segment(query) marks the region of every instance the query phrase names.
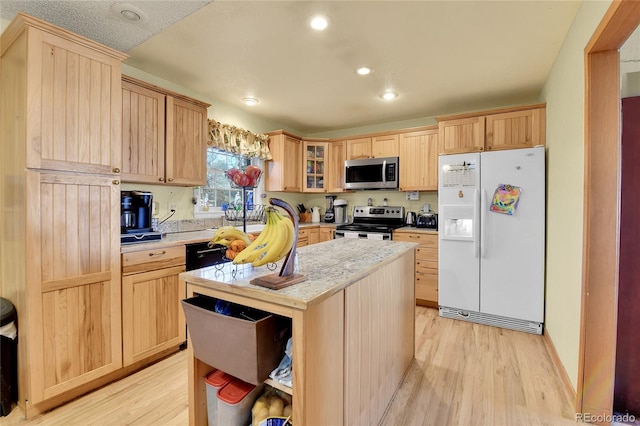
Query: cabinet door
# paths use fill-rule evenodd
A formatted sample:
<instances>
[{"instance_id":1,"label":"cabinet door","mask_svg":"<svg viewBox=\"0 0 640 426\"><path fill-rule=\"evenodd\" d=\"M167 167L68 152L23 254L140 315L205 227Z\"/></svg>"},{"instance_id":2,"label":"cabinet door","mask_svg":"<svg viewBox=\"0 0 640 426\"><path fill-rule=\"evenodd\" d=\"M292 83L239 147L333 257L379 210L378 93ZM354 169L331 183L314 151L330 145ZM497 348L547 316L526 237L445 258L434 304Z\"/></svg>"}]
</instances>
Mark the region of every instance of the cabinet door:
<instances>
[{"instance_id":1,"label":"cabinet door","mask_svg":"<svg viewBox=\"0 0 640 426\"><path fill-rule=\"evenodd\" d=\"M485 125L485 117L474 117L468 118L444 121L439 122L439 138L440 154L447 154L473 152L484 151Z\"/></svg>"},{"instance_id":2,"label":"cabinet door","mask_svg":"<svg viewBox=\"0 0 640 426\"><path fill-rule=\"evenodd\" d=\"M539 145L544 145L545 139L545 108L490 115L486 117L486 150L514 149L515 148L527 148Z\"/></svg>"},{"instance_id":3,"label":"cabinet door","mask_svg":"<svg viewBox=\"0 0 640 426\"><path fill-rule=\"evenodd\" d=\"M387 157L395 157L399 156L399 135L387 135L385 136L373 137L371 143L371 151L372 157L376 158Z\"/></svg>"},{"instance_id":4,"label":"cabinet door","mask_svg":"<svg viewBox=\"0 0 640 426\"><path fill-rule=\"evenodd\" d=\"M302 152L303 154L303 171L302 176L303 192L326 192L328 165L328 143L324 142L312 142L304 141Z\"/></svg>"},{"instance_id":5,"label":"cabinet door","mask_svg":"<svg viewBox=\"0 0 640 426\"><path fill-rule=\"evenodd\" d=\"M319 243L320 241L320 229L318 228L308 229L308 243L309 245Z\"/></svg>"},{"instance_id":6,"label":"cabinet door","mask_svg":"<svg viewBox=\"0 0 640 426\"><path fill-rule=\"evenodd\" d=\"M156 184L164 182L165 172L165 95L136 85L123 80L122 85L122 172L121 177L123 181Z\"/></svg>"},{"instance_id":7,"label":"cabinet door","mask_svg":"<svg viewBox=\"0 0 640 426\"><path fill-rule=\"evenodd\" d=\"M327 192L333 193L338 192L344 192L344 174L345 170L344 163L346 159L346 141L330 142L328 148L328 164L325 166L328 167L327 180Z\"/></svg>"},{"instance_id":8,"label":"cabinet door","mask_svg":"<svg viewBox=\"0 0 640 426\"><path fill-rule=\"evenodd\" d=\"M334 230L330 228L322 227L320 228L319 229L319 242L329 241L330 240L334 239Z\"/></svg>"},{"instance_id":9,"label":"cabinet door","mask_svg":"<svg viewBox=\"0 0 640 426\"><path fill-rule=\"evenodd\" d=\"M184 315L179 301L187 296L185 285L180 283L178 275L186 270L184 265L180 266L124 276L122 280L122 316L123 338L123 362L125 366L132 364L164 350L180 344L186 340Z\"/></svg>"},{"instance_id":10,"label":"cabinet door","mask_svg":"<svg viewBox=\"0 0 640 426\"><path fill-rule=\"evenodd\" d=\"M413 191L438 190L438 129L423 131L402 134L400 138L400 190L405 191Z\"/></svg>"},{"instance_id":11,"label":"cabinet door","mask_svg":"<svg viewBox=\"0 0 640 426\"><path fill-rule=\"evenodd\" d=\"M28 58L29 67L28 80L28 92L27 149L27 165L31 168L89 173L114 174L121 168L120 140L121 136L121 64L119 60L101 53L93 49L30 27L29 31Z\"/></svg>"},{"instance_id":12,"label":"cabinet door","mask_svg":"<svg viewBox=\"0 0 640 426\"><path fill-rule=\"evenodd\" d=\"M166 157L166 169L165 182L170 184L183 185L193 185L197 186L206 184L206 168L207 112L206 108L171 96L166 96L166 143L165 147Z\"/></svg>"},{"instance_id":13,"label":"cabinet door","mask_svg":"<svg viewBox=\"0 0 640 426\"><path fill-rule=\"evenodd\" d=\"M273 159L266 162L266 180L265 187L267 191L298 192L302 192L302 188L301 184L302 178L301 172L302 152L302 144L300 140L284 134L276 134L269 137L269 146Z\"/></svg>"},{"instance_id":14,"label":"cabinet door","mask_svg":"<svg viewBox=\"0 0 640 426\"><path fill-rule=\"evenodd\" d=\"M358 159L364 159L372 157L371 144L371 138L367 137L367 138L350 139L346 141L347 151L347 160Z\"/></svg>"},{"instance_id":15,"label":"cabinet door","mask_svg":"<svg viewBox=\"0 0 640 426\"><path fill-rule=\"evenodd\" d=\"M105 375L122 367L121 320L120 249L119 232L120 188L111 178L85 175L27 172L27 203L30 207L27 230L27 250L35 267L27 268L28 298L28 322L20 325L29 337L28 353L29 359L30 403L37 403Z\"/></svg>"}]
</instances>

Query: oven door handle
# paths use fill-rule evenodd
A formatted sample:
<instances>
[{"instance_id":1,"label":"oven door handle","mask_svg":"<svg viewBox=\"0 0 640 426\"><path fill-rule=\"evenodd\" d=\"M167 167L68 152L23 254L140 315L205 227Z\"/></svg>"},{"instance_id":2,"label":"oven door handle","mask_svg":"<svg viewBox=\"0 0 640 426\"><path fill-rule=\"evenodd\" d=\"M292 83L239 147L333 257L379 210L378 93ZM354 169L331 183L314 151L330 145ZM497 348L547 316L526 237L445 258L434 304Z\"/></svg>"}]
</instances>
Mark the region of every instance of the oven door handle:
<instances>
[{"instance_id":1,"label":"oven door handle","mask_svg":"<svg viewBox=\"0 0 640 426\"><path fill-rule=\"evenodd\" d=\"M220 252L221 251L220 249L212 248L213 249L200 250L196 251L196 255L197 255L200 257L208 253L216 252Z\"/></svg>"}]
</instances>

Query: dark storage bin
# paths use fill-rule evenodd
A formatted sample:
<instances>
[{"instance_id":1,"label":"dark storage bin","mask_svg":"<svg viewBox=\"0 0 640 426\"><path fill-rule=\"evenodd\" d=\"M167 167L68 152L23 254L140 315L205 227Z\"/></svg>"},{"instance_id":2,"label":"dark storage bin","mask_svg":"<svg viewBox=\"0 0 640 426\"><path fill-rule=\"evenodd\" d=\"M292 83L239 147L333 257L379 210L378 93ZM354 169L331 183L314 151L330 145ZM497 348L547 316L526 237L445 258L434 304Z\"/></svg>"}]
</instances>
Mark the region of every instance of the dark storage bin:
<instances>
[{"instance_id":1,"label":"dark storage bin","mask_svg":"<svg viewBox=\"0 0 640 426\"><path fill-rule=\"evenodd\" d=\"M279 363L284 353L284 346L290 333L290 320L266 312L233 304L214 298L199 295L182 301L183 307L195 357L209 365L249 383L256 385L262 383ZM215 312L217 302L219 311L230 312L226 315Z\"/></svg>"},{"instance_id":2,"label":"dark storage bin","mask_svg":"<svg viewBox=\"0 0 640 426\"><path fill-rule=\"evenodd\" d=\"M17 401L17 337L12 338L8 335L13 335L16 330L14 329L17 318L17 313L12 303L8 300L4 298L0 298L0 326L3 328L3 332L0 336L0 416L7 416L11 411L13 402Z\"/></svg>"}]
</instances>

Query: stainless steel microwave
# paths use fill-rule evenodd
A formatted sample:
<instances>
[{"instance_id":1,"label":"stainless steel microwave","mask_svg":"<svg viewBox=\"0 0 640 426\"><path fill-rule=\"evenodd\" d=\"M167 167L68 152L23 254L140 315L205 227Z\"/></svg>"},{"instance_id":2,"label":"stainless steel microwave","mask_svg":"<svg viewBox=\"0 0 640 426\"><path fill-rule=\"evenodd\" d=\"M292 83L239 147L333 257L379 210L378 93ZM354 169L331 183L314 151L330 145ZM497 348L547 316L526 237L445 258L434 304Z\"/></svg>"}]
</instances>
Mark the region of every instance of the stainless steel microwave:
<instances>
[{"instance_id":1,"label":"stainless steel microwave","mask_svg":"<svg viewBox=\"0 0 640 426\"><path fill-rule=\"evenodd\" d=\"M354 190L361 189L397 189L399 186L399 157L385 157L378 158L351 160L345 161L345 189L350 189Z\"/></svg>"}]
</instances>

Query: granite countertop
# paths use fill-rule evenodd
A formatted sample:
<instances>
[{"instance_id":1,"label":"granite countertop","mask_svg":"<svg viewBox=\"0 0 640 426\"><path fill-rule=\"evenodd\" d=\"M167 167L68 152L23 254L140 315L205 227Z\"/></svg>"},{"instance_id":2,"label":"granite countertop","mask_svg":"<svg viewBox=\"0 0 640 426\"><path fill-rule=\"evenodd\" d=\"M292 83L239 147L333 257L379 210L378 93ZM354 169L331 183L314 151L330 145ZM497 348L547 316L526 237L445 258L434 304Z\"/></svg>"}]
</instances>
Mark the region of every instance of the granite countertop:
<instances>
[{"instance_id":1,"label":"granite countertop","mask_svg":"<svg viewBox=\"0 0 640 426\"><path fill-rule=\"evenodd\" d=\"M170 233L164 234L161 240L153 240L155 241L126 244L121 245L121 253L126 253L147 250L153 250L183 244L202 242L210 241L215 233L215 228L201 230ZM299 229L309 228L318 226L335 228L335 224L321 223L299 223ZM248 232L252 232L252 228L248 228Z\"/></svg>"},{"instance_id":2,"label":"granite countertop","mask_svg":"<svg viewBox=\"0 0 640 426\"><path fill-rule=\"evenodd\" d=\"M188 282L221 291L292 308L304 309L329 297L375 271L389 262L418 247L417 243L386 241L378 241L362 239L337 239L298 248L298 257L299 273L307 277L306 281L278 290L274 290L250 284L250 280L256 277L279 272L283 261L282 259L273 272L265 266L254 268L249 265L234 265L230 263L182 273L179 277ZM231 276L235 269L235 277Z\"/></svg>"},{"instance_id":3,"label":"granite countertop","mask_svg":"<svg viewBox=\"0 0 640 426\"><path fill-rule=\"evenodd\" d=\"M405 226L401 228L399 228L394 230L394 232L413 233L417 233L436 234L437 236L438 232L437 229L423 228L418 228L411 226Z\"/></svg>"},{"instance_id":4,"label":"granite countertop","mask_svg":"<svg viewBox=\"0 0 640 426\"><path fill-rule=\"evenodd\" d=\"M208 229L204 230L180 232L167 234L163 235L162 239L148 242L125 244L121 245L121 253L126 253L144 250L154 250L182 244L210 241L215 233L215 229Z\"/></svg>"}]
</instances>

